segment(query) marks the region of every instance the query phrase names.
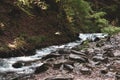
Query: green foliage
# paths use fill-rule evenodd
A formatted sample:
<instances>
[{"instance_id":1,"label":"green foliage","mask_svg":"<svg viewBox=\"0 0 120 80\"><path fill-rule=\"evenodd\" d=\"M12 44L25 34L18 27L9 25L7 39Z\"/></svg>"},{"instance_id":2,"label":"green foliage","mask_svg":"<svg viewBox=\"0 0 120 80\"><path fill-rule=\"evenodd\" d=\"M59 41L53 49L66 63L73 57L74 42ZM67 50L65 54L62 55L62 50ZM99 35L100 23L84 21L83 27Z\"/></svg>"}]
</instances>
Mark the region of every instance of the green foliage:
<instances>
[{"instance_id":1,"label":"green foliage","mask_svg":"<svg viewBox=\"0 0 120 80\"><path fill-rule=\"evenodd\" d=\"M91 12L91 8L89 4L89 3L83 0L65 0L61 3L63 3L63 8L65 11L67 15L68 16L73 17L77 16L78 17L84 18L85 16L89 15L90 10Z\"/></svg>"},{"instance_id":2,"label":"green foliage","mask_svg":"<svg viewBox=\"0 0 120 80\"><path fill-rule=\"evenodd\" d=\"M90 31L92 29L91 33L92 32L101 32L101 29L105 27L109 26L109 24L108 20L103 17L107 14L104 12L93 12L93 14L86 17L91 21L87 24L91 26L89 26L88 31ZM90 25L91 23L93 25Z\"/></svg>"},{"instance_id":3,"label":"green foliage","mask_svg":"<svg viewBox=\"0 0 120 80\"><path fill-rule=\"evenodd\" d=\"M93 13L95 14L88 16L91 18L99 19L100 18L104 16L105 15L107 14L104 12L96 12L98 13Z\"/></svg>"},{"instance_id":4,"label":"green foliage","mask_svg":"<svg viewBox=\"0 0 120 80\"><path fill-rule=\"evenodd\" d=\"M108 27L104 27L101 31L104 33L108 33L110 35L116 34L116 33L120 32L120 27L110 26Z\"/></svg>"},{"instance_id":5,"label":"green foliage","mask_svg":"<svg viewBox=\"0 0 120 80\"><path fill-rule=\"evenodd\" d=\"M101 24L103 26L107 26L108 24L108 20L107 20L104 18L103 17L107 14L104 12L96 12L98 13L94 13L88 17L91 18L96 19L94 20L96 24L100 25Z\"/></svg>"},{"instance_id":6,"label":"green foliage","mask_svg":"<svg viewBox=\"0 0 120 80\"><path fill-rule=\"evenodd\" d=\"M72 29L77 32L83 31L83 28L85 31L85 27L86 28L84 24L85 24L85 20L87 20L86 17L87 16L89 16L92 11L91 7L90 7L89 3L84 0L65 0L63 1L61 0L62 6L62 8L65 12L68 20L71 25Z\"/></svg>"}]
</instances>

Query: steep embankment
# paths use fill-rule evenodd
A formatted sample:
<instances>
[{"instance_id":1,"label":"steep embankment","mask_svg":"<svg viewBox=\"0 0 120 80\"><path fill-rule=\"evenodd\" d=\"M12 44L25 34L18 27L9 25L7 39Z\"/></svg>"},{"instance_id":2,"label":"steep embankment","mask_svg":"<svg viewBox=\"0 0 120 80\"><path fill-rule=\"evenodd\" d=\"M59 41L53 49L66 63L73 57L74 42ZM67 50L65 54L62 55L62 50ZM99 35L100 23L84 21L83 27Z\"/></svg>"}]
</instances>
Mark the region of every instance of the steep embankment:
<instances>
[{"instance_id":1,"label":"steep embankment","mask_svg":"<svg viewBox=\"0 0 120 80\"><path fill-rule=\"evenodd\" d=\"M73 36L74 34L70 31L72 31L69 26L68 27L67 21L65 18L58 16L59 14L59 9L57 5L53 6L57 9L50 9L45 11L40 9L39 7L35 6L31 9L33 16L30 16L24 12L14 4L14 1L10 0L1 0L0 3L0 57L18 56L29 55L30 55L30 51L27 55L27 51L32 49L37 48L44 47L50 45L63 43L68 42L72 40L73 40L74 36ZM26 50L26 53L23 52L25 52Z\"/></svg>"}]
</instances>

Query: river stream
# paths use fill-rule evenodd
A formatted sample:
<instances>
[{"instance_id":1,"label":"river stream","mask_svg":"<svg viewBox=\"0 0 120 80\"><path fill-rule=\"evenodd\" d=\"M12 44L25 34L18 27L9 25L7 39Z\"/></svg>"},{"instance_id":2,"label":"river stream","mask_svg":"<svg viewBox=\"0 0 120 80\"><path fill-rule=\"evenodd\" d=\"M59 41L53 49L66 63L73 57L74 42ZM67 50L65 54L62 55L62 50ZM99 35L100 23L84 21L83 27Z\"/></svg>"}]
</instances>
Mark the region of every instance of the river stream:
<instances>
[{"instance_id":1,"label":"river stream","mask_svg":"<svg viewBox=\"0 0 120 80\"><path fill-rule=\"evenodd\" d=\"M39 65L37 61L39 60L40 61L40 59L44 56L56 51L59 49L63 48L70 49L76 46L81 44L83 41L88 40L94 41L96 38L104 38L108 36L107 34L99 33L88 34L84 34L80 33L79 36L79 40L76 40L76 41L61 45L57 45L51 46L45 48L39 49L41 50L36 50L36 54L31 56L14 57L10 58L1 58L0 61L0 71L1 75L3 73L14 72L18 74L29 74L34 73L35 69L40 66L44 64L42 62L39 62ZM22 62L22 66L18 68L16 68L12 65L19 62ZM27 63L30 63L31 61L31 64L26 66L23 66Z\"/></svg>"}]
</instances>

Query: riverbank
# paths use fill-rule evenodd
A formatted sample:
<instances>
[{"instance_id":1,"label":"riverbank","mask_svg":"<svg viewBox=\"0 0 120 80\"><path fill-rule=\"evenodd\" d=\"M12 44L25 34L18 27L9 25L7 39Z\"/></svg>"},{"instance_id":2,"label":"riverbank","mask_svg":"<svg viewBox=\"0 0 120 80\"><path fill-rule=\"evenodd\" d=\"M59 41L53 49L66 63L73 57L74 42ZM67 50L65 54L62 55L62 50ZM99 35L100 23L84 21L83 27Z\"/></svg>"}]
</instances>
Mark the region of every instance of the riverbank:
<instances>
[{"instance_id":1,"label":"riverbank","mask_svg":"<svg viewBox=\"0 0 120 80\"><path fill-rule=\"evenodd\" d=\"M3 80L17 80L15 79L24 80L58 80L58 79L62 80L66 79L64 80L94 80L98 79L103 80L107 79L108 80L119 80L120 78L119 76L120 72L119 73L120 67L120 58L119 60L120 54L120 34L116 34L118 35L111 36L110 38L98 39L97 37L94 41L87 43L89 42L84 41L81 45L79 43L81 42L70 43L65 45L57 46L52 46L47 48L43 48L43 50L41 50L37 51L37 55L26 57L20 57L4 59L2 60L1 58L1 72L0 79ZM87 38L86 36L81 39L89 38L88 39L93 37L88 36ZM73 46L73 45L77 45L72 48L69 48ZM92 36L95 37L95 35Z\"/></svg>"},{"instance_id":2,"label":"riverbank","mask_svg":"<svg viewBox=\"0 0 120 80\"><path fill-rule=\"evenodd\" d=\"M55 52L50 54L51 55L44 56L42 59L42 63L44 63L44 66L43 66L36 68L36 70L34 74L26 76L21 77L21 79L19 78L21 80L59 80L57 79L64 80L100 80L119 80L120 78L120 34L118 34L113 36L108 39L105 39L99 40L95 42L91 42L86 45L79 45L71 49L61 49Z\"/></svg>"}]
</instances>

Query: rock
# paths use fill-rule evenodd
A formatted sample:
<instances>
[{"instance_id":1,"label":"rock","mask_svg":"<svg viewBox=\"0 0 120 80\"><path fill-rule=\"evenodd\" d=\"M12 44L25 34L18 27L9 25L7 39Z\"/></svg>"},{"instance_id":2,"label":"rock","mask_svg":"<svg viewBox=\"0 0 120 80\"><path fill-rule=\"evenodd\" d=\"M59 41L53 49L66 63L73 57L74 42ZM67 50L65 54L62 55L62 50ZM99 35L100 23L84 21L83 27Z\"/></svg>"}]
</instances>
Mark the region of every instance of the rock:
<instances>
[{"instance_id":1,"label":"rock","mask_svg":"<svg viewBox=\"0 0 120 80\"><path fill-rule=\"evenodd\" d=\"M87 57L92 57L94 54L94 49L92 48L87 48L89 49L85 50L85 55L86 53Z\"/></svg>"},{"instance_id":2,"label":"rock","mask_svg":"<svg viewBox=\"0 0 120 80\"><path fill-rule=\"evenodd\" d=\"M110 71L106 74L104 74L108 77L112 77L111 78L113 77L114 79L112 80L115 80L115 75L117 73L113 72L110 72ZM109 80L109 79L108 78L108 80Z\"/></svg>"},{"instance_id":3,"label":"rock","mask_svg":"<svg viewBox=\"0 0 120 80\"><path fill-rule=\"evenodd\" d=\"M93 48L89 48L88 47L87 52L91 54L92 53L94 53L94 49Z\"/></svg>"},{"instance_id":4,"label":"rock","mask_svg":"<svg viewBox=\"0 0 120 80\"><path fill-rule=\"evenodd\" d=\"M97 37L94 39L94 42L99 41L101 39Z\"/></svg>"},{"instance_id":5,"label":"rock","mask_svg":"<svg viewBox=\"0 0 120 80\"><path fill-rule=\"evenodd\" d=\"M61 56L59 53L53 53L49 54L41 58L44 59L55 58Z\"/></svg>"},{"instance_id":6,"label":"rock","mask_svg":"<svg viewBox=\"0 0 120 80\"><path fill-rule=\"evenodd\" d=\"M66 64L64 66L67 70L72 71L74 68L72 65Z\"/></svg>"},{"instance_id":7,"label":"rock","mask_svg":"<svg viewBox=\"0 0 120 80\"><path fill-rule=\"evenodd\" d=\"M44 72L48 70L48 68L47 64L44 64L36 68L35 72L33 73L38 74Z\"/></svg>"},{"instance_id":8,"label":"rock","mask_svg":"<svg viewBox=\"0 0 120 80\"><path fill-rule=\"evenodd\" d=\"M103 61L104 59L102 54L98 54L93 57L93 61L98 62L99 61Z\"/></svg>"},{"instance_id":9,"label":"rock","mask_svg":"<svg viewBox=\"0 0 120 80\"><path fill-rule=\"evenodd\" d=\"M60 69L61 66L65 64L70 63L66 60L58 60L60 61L56 61L53 66L53 68L58 69Z\"/></svg>"},{"instance_id":10,"label":"rock","mask_svg":"<svg viewBox=\"0 0 120 80\"><path fill-rule=\"evenodd\" d=\"M86 56L85 53L79 52L81 51L71 50L71 53L81 55Z\"/></svg>"},{"instance_id":11,"label":"rock","mask_svg":"<svg viewBox=\"0 0 120 80\"><path fill-rule=\"evenodd\" d=\"M104 54L104 56L109 57L114 57L114 55L112 51L113 50L107 50Z\"/></svg>"},{"instance_id":12,"label":"rock","mask_svg":"<svg viewBox=\"0 0 120 80\"><path fill-rule=\"evenodd\" d=\"M59 77L51 77L44 80L73 80L73 78L71 77L66 77L63 76Z\"/></svg>"},{"instance_id":13,"label":"rock","mask_svg":"<svg viewBox=\"0 0 120 80\"><path fill-rule=\"evenodd\" d=\"M59 49L58 52L60 54L70 54L70 50L66 49Z\"/></svg>"},{"instance_id":14,"label":"rock","mask_svg":"<svg viewBox=\"0 0 120 80\"><path fill-rule=\"evenodd\" d=\"M116 78L116 80L120 80L120 73L118 71L115 76Z\"/></svg>"},{"instance_id":15,"label":"rock","mask_svg":"<svg viewBox=\"0 0 120 80\"><path fill-rule=\"evenodd\" d=\"M80 72L84 75L90 75L91 73L91 69L85 68L87 67L82 67L80 70Z\"/></svg>"},{"instance_id":16,"label":"rock","mask_svg":"<svg viewBox=\"0 0 120 80\"><path fill-rule=\"evenodd\" d=\"M120 57L120 50L115 50L113 53L114 57Z\"/></svg>"},{"instance_id":17,"label":"rock","mask_svg":"<svg viewBox=\"0 0 120 80\"><path fill-rule=\"evenodd\" d=\"M103 51L99 48L95 48L94 51L95 54L101 54L102 52Z\"/></svg>"},{"instance_id":18,"label":"rock","mask_svg":"<svg viewBox=\"0 0 120 80\"><path fill-rule=\"evenodd\" d=\"M96 62L95 62L91 60L89 60L89 62L92 66L93 67L97 66L95 65L100 65L102 63L100 61Z\"/></svg>"},{"instance_id":19,"label":"rock","mask_svg":"<svg viewBox=\"0 0 120 80\"><path fill-rule=\"evenodd\" d=\"M114 46L112 45L107 44L102 47L105 51L108 50L113 50L114 48Z\"/></svg>"},{"instance_id":20,"label":"rock","mask_svg":"<svg viewBox=\"0 0 120 80\"><path fill-rule=\"evenodd\" d=\"M101 47L105 45L103 42L98 42L97 44L96 42L96 47Z\"/></svg>"},{"instance_id":21,"label":"rock","mask_svg":"<svg viewBox=\"0 0 120 80\"><path fill-rule=\"evenodd\" d=\"M20 62L17 62L12 65L14 68L20 68L25 65L23 64L25 63Z\"/></svg>"},{"instance_id":22,"label":"rock","mask_svg":"<svg viewBox=\"0 0 120 80\"><path fill-rule=\"evenodd\" d=\"M106 67L104 68L100 71L102 75L103 74L107 74L108 73L108 69Z\"/></svg>"},{"instance_id":23,"label":"rock","mask_svg":"<svg viewBox=\"0 0 120 80\"><path fill-rule=\"evenodd\" d=\"M75 54L70 54L69 57L72 61L73 60L80 62L88 62L88 59L84 56L79 55Z\"/></svg>"}]
</instances>

